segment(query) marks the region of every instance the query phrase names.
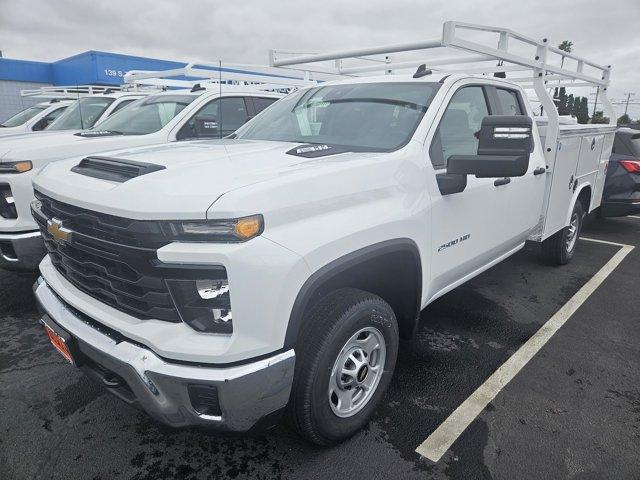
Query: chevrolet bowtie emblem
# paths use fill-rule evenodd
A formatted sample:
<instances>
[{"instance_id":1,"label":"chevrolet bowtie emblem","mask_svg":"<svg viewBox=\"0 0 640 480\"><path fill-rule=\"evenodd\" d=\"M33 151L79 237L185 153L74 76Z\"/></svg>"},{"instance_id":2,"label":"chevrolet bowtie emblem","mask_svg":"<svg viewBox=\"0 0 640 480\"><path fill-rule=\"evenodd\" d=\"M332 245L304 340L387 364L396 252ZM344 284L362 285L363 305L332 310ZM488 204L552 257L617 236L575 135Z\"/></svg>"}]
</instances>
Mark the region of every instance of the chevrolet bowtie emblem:
<instances>
[{"instance_id":1,"label":"chevrolet bowtie emblem","mask_svg":"<svg viewBox=\"0 0 640 480\"><path fill-rule=\"evenodd\" d=\"M54 240L58 242L68 242L71 238L72 231L64 228L61 221L57 219L53 218L47 222L47 231L52 235Z\"/></svg>"}]
</instances>

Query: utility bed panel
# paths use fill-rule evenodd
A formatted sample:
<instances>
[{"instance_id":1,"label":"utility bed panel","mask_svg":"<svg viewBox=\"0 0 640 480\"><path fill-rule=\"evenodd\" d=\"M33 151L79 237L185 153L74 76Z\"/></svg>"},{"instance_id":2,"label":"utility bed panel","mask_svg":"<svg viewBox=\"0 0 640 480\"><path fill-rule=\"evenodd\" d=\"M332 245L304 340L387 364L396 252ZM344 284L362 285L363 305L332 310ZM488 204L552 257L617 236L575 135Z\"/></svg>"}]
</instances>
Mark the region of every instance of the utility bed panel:
<instances>
[{"instance_id":1,"label":"utility bed panel","mask_svg":"<svg viewBox=\"0 0 640 480\"><path fill-rule=\"evenodd\" d=\"M544 240L567 226L570 213L566 206L572 206L574 198L584 185L589 185L591 192L589 212L600 206L606 175L607 167L613 143L616 127L609 125L560 125L555 154L547 167L547 177L545 195L540 228L530 239L539 241ZM538 127L543 145L545 144L547 127L545 119L537 119Z\"/></svg>"}]
</instances>

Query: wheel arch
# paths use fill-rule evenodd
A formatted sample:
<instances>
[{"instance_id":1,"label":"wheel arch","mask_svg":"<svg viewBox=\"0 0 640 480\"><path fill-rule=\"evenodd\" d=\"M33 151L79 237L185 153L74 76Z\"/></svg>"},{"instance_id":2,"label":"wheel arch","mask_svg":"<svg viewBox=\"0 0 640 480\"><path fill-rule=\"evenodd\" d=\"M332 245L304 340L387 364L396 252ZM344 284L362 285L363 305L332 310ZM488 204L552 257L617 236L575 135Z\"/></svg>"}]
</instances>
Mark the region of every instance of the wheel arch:
<instances>
[{"instance_id":1,"label":"wheel arch","mask_svg":"<svg viewBox=\"0 0 640 480\"><path fill-rule=\"evenodd\" d=\"M565 226L569 225L572 213L577 201L579 201L582 203L583 209L585 215L589 213L589 209L592 201L593 189L591 183L587 182L576 189L574 194L566 217Z\"/></svg>"},{"instance_id":2,"label":"wheel arch","mask_svg":"<svg viewBox=\"0 0 640 480\"><path fill-rule=\"evenodd\" d=\"M285 348L292 348L296 345L301 328L304 322L306 312L327 294L340 288L358 288L378 295L390 304L397 318L401 337L409 338L415 330L420 313L422 289L422 270L419 250L413 239L401 238L386 241L365 247L345 255L329 263L312 274L298 292L291 311L285 337Z\"/></svg>"}]
</instances>

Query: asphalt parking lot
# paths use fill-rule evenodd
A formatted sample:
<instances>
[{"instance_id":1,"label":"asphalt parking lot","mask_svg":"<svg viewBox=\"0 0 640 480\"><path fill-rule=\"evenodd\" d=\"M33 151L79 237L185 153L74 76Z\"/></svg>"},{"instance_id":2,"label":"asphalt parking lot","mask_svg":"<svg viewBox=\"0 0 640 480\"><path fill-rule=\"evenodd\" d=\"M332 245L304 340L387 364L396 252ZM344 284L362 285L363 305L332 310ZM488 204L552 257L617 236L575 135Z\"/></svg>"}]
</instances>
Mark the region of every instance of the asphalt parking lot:
<instances>
[{"instance_id":1,"label":"asphalt parking lot","mask_svg":"<svg viewBox=\"0 0 640 480\"><path fill-rule=\"evenodd\" d=\"M537 353L479 414L439 461L434 462L414 452L426 438L589 281L620 250L619 246L582 240L572 265L556 268L541 265L532 246L435 302L423 313L420 331L413 342L402 344L395 376L385 401L368 428L343 445L323 450L305 443L283 425L268 432L241 436L222 435L195 429L175 430L163 426L108 394L68 364L54 351L40 325L30 289L35 277L22 277L4 272L0 276L0 478L5 479L164 479L271 478L302 479L386 478L509 479L640 479L640 310L638 303L640 248L635 248ZM640 218L599 220L585 229L582 236L640 247Z\"/></svg>"}]
</instances>

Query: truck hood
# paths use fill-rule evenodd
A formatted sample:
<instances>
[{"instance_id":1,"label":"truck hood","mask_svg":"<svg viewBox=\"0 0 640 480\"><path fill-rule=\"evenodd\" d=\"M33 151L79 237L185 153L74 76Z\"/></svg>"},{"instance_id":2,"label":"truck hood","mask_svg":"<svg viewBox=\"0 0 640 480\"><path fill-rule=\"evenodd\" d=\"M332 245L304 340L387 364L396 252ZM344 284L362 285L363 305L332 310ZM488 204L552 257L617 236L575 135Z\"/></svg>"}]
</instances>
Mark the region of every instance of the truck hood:
<instances>
[{"instance_id":1,"label":"truck hood","mask_svg":"<svg viewBox=\"0 0 640 480\"><path fill-rule=\"evenodd\" d=\"M160 165L166 168L119 183L80 174L70 171L82 158L61 161L49 165L34 180L34 187L41 192L61 201L92 210L133 219L204 219L209 208L219 197L228 192L250 185L289 175L308 174L315 169L327 169L332 165L380 155L372 152L348 152L316 158L304 158L286 153L300 144L287 142L236 140L207 141L203 140L151 146L105 153L99 155Z\"/></svg>"},{"instance_id":2,"label":"truck hood","mask_svg":"<svg viewBox=\"0 0 640 480\"><path fill-rule=\"evenodd\" d=\"M0 161L11 161L28 160L33 162L35 167L43 166L50 162L78 155L87 155L107 150L112 150L125 147L156 143L145 135L84 137L76 135L79 131L43 131L0 137Z\"/></svg>"}]
</instances>

